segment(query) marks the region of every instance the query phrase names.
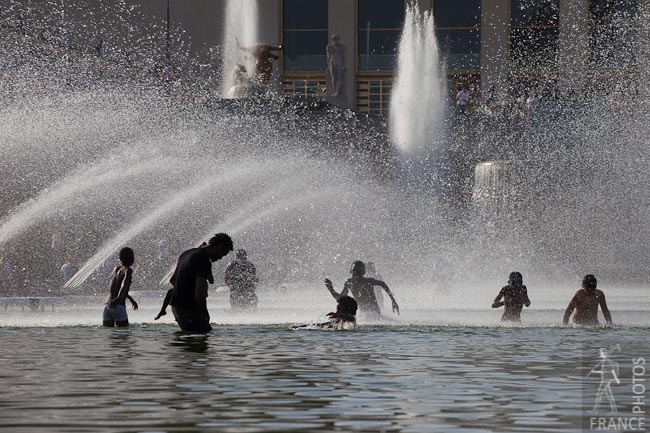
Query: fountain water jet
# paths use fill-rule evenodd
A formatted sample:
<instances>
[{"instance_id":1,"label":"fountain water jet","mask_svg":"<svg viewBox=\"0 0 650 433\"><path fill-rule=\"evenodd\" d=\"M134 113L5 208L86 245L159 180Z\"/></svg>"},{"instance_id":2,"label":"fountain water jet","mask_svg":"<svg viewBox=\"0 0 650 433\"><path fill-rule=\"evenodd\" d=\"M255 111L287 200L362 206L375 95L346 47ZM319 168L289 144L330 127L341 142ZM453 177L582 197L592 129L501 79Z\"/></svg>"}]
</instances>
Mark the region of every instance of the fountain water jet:
<instances>
[{"instance_id":1,"label":"fountain water jet","mask_svg":"<svg viewBox=\"0 0 650 433\"><path fill-rule=\"evenodd\" d=\"M393 88L390 109L390 139L405 156L424 155L430 153L432 143L439 132L445 102L445 98L441 79L444 75L444 69L441 65L439 51L435 36L433 17L429 11L420 12L417 3L411 3L407 5L404 25L399 45L397 75Z\"/></svg>"},{"instance_id":2,"label":"fountain water jet","mask_svg":"<svg viewBox=\"0 0 650 433\"><path fill-rule=\"evenodd\" d=\"M258 9L257 0L227 0L226 11L223 42L224 41L223 73L221 93L224 98L229 97L229 91L234 84L234 77L235 69L238 64L243 64L246 68L247 73L249 78L253 78L255 67L253 56L245 56L240 49L240 47L249 47L259 42L257 34L258 30Z\"/></svg>"},{"instance_id":3,"label":"fountain water jet","mask_svg":"<svg viewBox=\"0 0 650 433\"><path fill-rule=\"evenodd\" d=\"M286 197L281 201L268 207L263 207L261 211L259 210L261 203L278 192L277 190L270 190L242 206L244 208L230 216L193 243L197 245L209 238L218 232L226 232L232 236L237 235L243 230L264 218L278 214L283 210L287 211L300 209L301 205L310 204L307 200L316 197L324 197L328 194L334 198L335 193L341 192L327 188L319 188L305 193L300 193L293 196ZM169 281L176 267L171 267L163 277L159 283L161 286L165 286Z\"/></svg>"},{"instance_id":4,"label":"fountain water jet","mask_svg":"<svg viewBox=\"0 0 650 433\"><path fill-rule=\"evenodd\" d=\"M39 222L51 216L55 212L59 213L69 208L79 204L75 197L86 194L100 187L110 187L119 182L123 182L135 177L158 172L160 168L172 164L173 160L150 160L137 163L129 167L118 166L110 167L114 161L110 165L103 163L98 166L93 166L63 179L42 192L37 196L25 203L6 218L0 225L0 244L8 241Z\"/></svg>"},{"instance_id":5,"label":"fountain water jet","mask_svg":"<svg viewBox=\"0 0 650 433\"><path fill-rule=\"evenodd\" d=\"M205 195L216 188L235 182L239 182L243 178L251 174L255 175L256 170L261 170L263 165L246 161L215 178L207 180L175 193L170 197L164 199L163 203L145 211L145 216L138 218L131 224L127 224L123 230L108 241L94 254L64 286L66 288L75 288L84 283L101 263L102 263L122 245L170 214L177 211L188 203ZM273 168L266 165L265 169Z\"/></svg>"}]
</instances>

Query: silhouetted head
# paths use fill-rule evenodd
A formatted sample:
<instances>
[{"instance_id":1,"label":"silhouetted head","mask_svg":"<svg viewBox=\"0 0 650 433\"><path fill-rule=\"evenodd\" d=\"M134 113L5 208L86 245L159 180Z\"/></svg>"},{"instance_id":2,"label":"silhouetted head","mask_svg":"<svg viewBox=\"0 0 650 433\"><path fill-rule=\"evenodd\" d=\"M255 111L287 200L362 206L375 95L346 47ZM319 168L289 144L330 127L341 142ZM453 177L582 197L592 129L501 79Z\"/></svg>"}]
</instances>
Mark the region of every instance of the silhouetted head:
<instances>
[{"instance_id":1,"label":"silhouetted head","mask_svg":"<svg viewBox=\"0 0 650 433\"><path fill-rule=\"evenodd\" d=\"M242 261L247 259L247 254L246 250L242 249L238 249L236 252L236 260L242 260Z\"/></svg>"},{"instance_id":2,"label":"silhouetted head","mask_svg":"<svg viewBox=\"0 0 650 433\"><path fill-rule=\"evenodd\" d=\"M523 285L523 277L521 273L516 271L510 273L509 276L508 284L514 286L519 286Z\"/></svg>"},{"instance_id":3,"label":"silhouetted head","mask_svg":"<svg viewBox=\"0 0 650 433\"><path fill-rule=\"evenodd\" d=\"M339 35L337 34L333 34L332 36L332 40L334 43L338 43L340 39Z\"/></svg>"},{"instance_id":4,"label":"silhouetted head","mask_svg":"<svg viewBox=\"0 0 650 433\"><path fill-rule=\"evenodd\" d=\"M595 276L591 274L587 274L583 279L582 283L582 287L588 291L592 291L596 290L597 286L597 280Z\"/></svg>"},{"instance_id":5,"label":"silhouetted head","mask_svg":"<svg viewBox=\"0 0 650 433\"><path fill-rule=\"evenodd\" d=\"M134 261L134 252L132 249L128 247L123 247L119 252L119 259L123 266L127 266L128 267L133 265Z\"/></svg>"},{"instance_id":6,"label":"silhouetted head","mask_svg":"<svg viewBox=\"0 0 650 433\"><path fill-rule=\"evenodd\" d=\"M337 315L351 316L355 316L357 311L358 307L357 301L351 297L347 296L340 296L337 302L337 312L336 310Z\"/></svg>"},{"instance_id":7,"label":"silhouetted head","mask_svg":"<svg viewBox=\"0 0 650 433\"><path fill-rule=\"evenodd\" d=\"M351 266L350 271L353 277L360 277L364 275L365 275L366 270L365 269L365 264L361 261L354 261Z\"/></svg>"},{"instance_id":8,"label":"silhouetted head","mask_svg":"<svg viewBox=\"0 0 650 433\"><path fill-rule=\"evenodd\" d=\"M233 244L232 240L229 235L223 233L219 233L210 238L205 248L212 262L219 260L233 250Z\"/></svg>"}]
</instances>

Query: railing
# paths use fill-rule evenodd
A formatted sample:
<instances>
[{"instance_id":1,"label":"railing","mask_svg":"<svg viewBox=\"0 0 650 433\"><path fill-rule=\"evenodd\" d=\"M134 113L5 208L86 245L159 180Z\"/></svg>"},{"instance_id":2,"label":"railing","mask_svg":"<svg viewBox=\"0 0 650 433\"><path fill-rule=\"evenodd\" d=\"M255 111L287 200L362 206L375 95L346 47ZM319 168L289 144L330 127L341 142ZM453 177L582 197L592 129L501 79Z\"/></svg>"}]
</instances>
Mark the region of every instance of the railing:
<instances>
[{"instance_id":1,"label":"railing","mask_svg":"<svg viewBox=\"0 0 650 433\"><path fill-rule=\"evenodd\" d=\"M284 77L281 81L282 94L286 96L326 96L327 84L325 78L321 77L308 77Z\"/></svg>"},{"instance_id":2,"label":"railing","mask_svg":"<svg viewBox=\"0 0 650 433\"><path fill-rule=\"evenodd\" d=\"M389 106L393 83L393 77L362 77L357 79L356 90L356 111L363 112L376 115L381 114L388 110Z\"/></svg>"}]
</instances>

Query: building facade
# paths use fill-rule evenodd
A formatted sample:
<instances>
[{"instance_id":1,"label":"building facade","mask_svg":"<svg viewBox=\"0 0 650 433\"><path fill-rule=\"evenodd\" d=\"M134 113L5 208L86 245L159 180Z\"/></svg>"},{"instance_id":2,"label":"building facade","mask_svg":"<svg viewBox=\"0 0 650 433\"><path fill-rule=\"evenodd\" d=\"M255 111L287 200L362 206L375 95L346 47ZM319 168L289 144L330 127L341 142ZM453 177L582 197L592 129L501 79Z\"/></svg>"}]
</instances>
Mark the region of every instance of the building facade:
<instances>
[{"instance_id":1,"label":"building facade","mask_svg":"<svg viewBox=\"0 0 650 433\"><path fill-rule=\"evenodd\" d=\"M449 83L450 99L460 84L466 84L475 95L494 93L534 91L544 96L597 91L603 95L617 85L626 90L638 77L640 60L644 58L642 33L647 22L647 0L429 0L419 2L420 9L431 11L434 17L436 36ZM282 87L286 94L320 94L325 82L326 57L324 48L332 34L337 33L346 47L347 56L345 93L347 106L358 111L380 114L387 109L396 67L397 50L405 8L404 0L276 0L283 13L281 27L285 48L280 68Z\"/></svg>"},{"instance_id":2,"label":"building facade","mask_svg":"<svg viewBox=\"0 0 650 433\"><path fill-rule=\"evenodd\" d=\"M510 92L519 93L534 91L542 96L600 93L605 94L613 88L628 90L638 80L640 65L647 64L647 42L650 0L419 0L419 8L433 13L438 46L447 77L450 101L459 85L468 85L476 100L492 95ZM337 103L361 112L380 114L387 110L396 69L397 51L407 0L257 0L258 16L258 37L262 43L282 44L284 48L274 70L279 91L287 95L325 95L327 86L327 62L326 47L336 33L345 48L345 67L342 94ZM173 28L183 28L188 49L203 52L223 44L224 22L228 0L132 0L144 14L165 21L168 9ZM67 0L60 0L61 15L66 17ZM11 0L33 4L31 0Z\"/></svg>"}]
</instances>

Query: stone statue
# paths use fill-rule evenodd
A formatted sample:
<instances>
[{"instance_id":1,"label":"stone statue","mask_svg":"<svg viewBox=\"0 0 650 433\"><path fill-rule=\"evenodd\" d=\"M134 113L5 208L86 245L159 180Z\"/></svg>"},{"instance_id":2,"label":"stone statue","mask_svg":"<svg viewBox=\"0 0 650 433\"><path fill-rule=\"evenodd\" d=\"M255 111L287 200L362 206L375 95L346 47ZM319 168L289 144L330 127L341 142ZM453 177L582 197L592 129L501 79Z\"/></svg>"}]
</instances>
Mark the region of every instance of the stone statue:
<instances>
[{"instance_id":1,"label":"stone statue","mask_svg":"<svg viewBox=\"0 0 650 433\"><path fill-rule=\"evenodd\" d=\"M227 98L240 98L248 96L249 92L249 82L246 67L241 64L237 64L233 72L233 85L230 87Z\"/></svg>"},{"instance_id":2,"label":"stone statue","mask_svg":"<svg viewBox=\"0 0 650 433\"><path fill-rule=\"evenodd\" d=\"M333 96L337 96L341 94L345 69L344 52L345 47L339 41L339 36L336 34L332 34L332 43L327 46L327 63L328 67L327 69L330 87L328 92Z\"/></svg>"},{"instance_id":3,"label":"stone statue","mask_svg":"<svg viewBox=\"0 0 650 433\"><path fill-rule=\"evenodd\" d=\"M257 44L250 47L242 47L237 39L237 45L239 49L251 55L254 60L255 69L254 74L252 77L256 83L265 85L268 84L272 76L272 71L273 61L279 59L279 55L272 53L272 51L279 51L283 49L282 45Z\"/></svg>"}]
</instances>

